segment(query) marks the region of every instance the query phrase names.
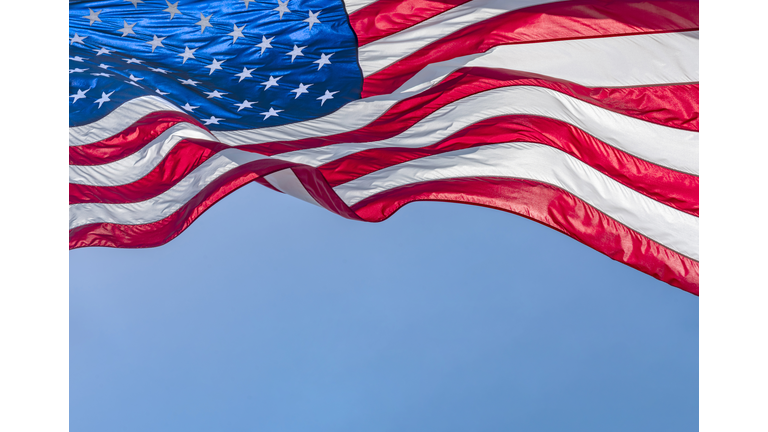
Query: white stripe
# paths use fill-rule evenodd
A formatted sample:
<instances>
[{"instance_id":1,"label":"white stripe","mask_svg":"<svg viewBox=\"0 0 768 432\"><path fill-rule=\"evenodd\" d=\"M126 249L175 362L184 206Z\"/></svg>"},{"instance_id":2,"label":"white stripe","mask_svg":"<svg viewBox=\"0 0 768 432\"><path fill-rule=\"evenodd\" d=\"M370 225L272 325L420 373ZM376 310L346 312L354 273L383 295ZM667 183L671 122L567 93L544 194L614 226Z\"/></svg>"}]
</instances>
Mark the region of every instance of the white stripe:
<instances>
[{"instance_id":1,"label":"white stripe","mask_svg":"<svg viewBox=\"0 0 768 432\"><path fill-rule=\"evenodd\" d=\"M376 2L376 0L344 0L343 2L348 15L369 5Z\"/></svg>"},{"instance_id":2,"label":"white stripe","mask_svg":"<svg viewBox=\"0 0 768 432\"><path fill-rule=\"evenodd\" d=\"M176 111L183 112L181 109L170 102L156 96L143 96L126 102L103 118L95 122L86 125L75 127L69 127L69 133L70 137L69 146L76 146L94 143L109 137L127 128L144 116L156 111Z\"/></svg>"},{"instance_id":3,"label":"white stripe","mask_svg":"<svg viewBox=\"0 0 768 432\"><path fill-rule=\"evenodd\" d=\"M194 125L184 122L175 125L164 132L139 151L120 160L106 164L91 166L69 165L69 183L99 186L116 186L130 183L140 179L146 175L159 164L179 141L189 138L196 138L216 141L214 137L206 131Z\"/></svg>"},{"instance_id":4,"label":"white stripe","mask_svg":"<svg viewBox=\"0 0 768 432\"><path fill-rule=\"evenodd\" d=\"M566 80L589 87L608 87L635 86L695 82L699 82L699 31L668 33L571 40L526 44L501 45L483 53L454 58L446 61L428 65L397 90L406 93L419 92L438 83L455 70L464 67L479 67L500 68L529 72Z\"/></svg>"},{"instance_id":5,"label":"white stripe","mask_svg":"<svg viewBox=\"0 0 768 432\"><path fill-rule=\"evenodd\" d=\"M401 186L414 183L452 178L477 177L503 177L527 179L552 184L569 192L628 227L665 246L698 261L698 218L659 203L613 180L566 153L545 145L518 142L500 144L461 150L414 160L374 172L334 188L338 195L349 205L353 205L368 197Z\"/></svg>"},{"instance_id":6,"label":"white stripe","mask_svg":"<svg viewBox=\"0 0 768 432\"><path fill-rule=\"evenodd\" d=\"M471 66L498 67L522 71L529 71L587 86L604 87L659 85L698 81L698 39L690 36L698 36L698 32L650 35L624 36L583 40L575 40L504 46L476 56L461 57ZM233 146L278 141L287 141L338 134L362 128L380 116L399 101L423 91L437 84L450 72L463 65L461 59L453 63L445 62L429 66L390 95L382 95L351 102L335 112L322 118L275 127L240 131L217 131L212 133L221 141ZM661 59L658 63L647 57L652 55Z\"/></svg>"},{"instance_id":7,"label":"white stripe","mask_svg":"<svg viewBox=\"0 0 768 432\"><path fill-rule=\"evenodd\" d=\"M122 204L112 204L94 203L74 204L69 206L70 218L69 230L87 224L102 222L133 225L150 223L158 221L169 216L184 205L205 187L223 174L241 165L267 157L257 154L234 149L227 149L215 155L202 164L169 190L157 196L143 202Z\"/></svg>"},{"instance_id":8,"label":"white stripe","mask_svg":"<svg viewBox=\"0 0 768 432\"><path fill-rule=\"evenodd\" d=\"M421 48L441 38L465 27L511 11L536 5L550 3L557 0L473 0L428 19L406 29L368 44L358 49L358 57L364 78L411 54Z\"/></svg>"},{"instance_id":9,"label":"white stripe","mask_svg":"<svg viewBox=\"0 0 768 432\"><path fill-rule=\"evenodd\" d=\"M324 117L286 125L266 128L235 131L216 131L212 132L220 141L232 146L255 144L277 141L292 141L306 138L328 136L362 128L379 117L399 101L412 95L381 95L351 102L343 106L338 110Z\"/></svg>"},{"instance_id":10,"label":"white stripe","mask_svg":"<svg viewBox=\"0 0 768 432\"><path fill-rule=\"evenodd\" d=\"M284 193L312 204L322 207L309 193L295 174L292 169L287 168L265 176L264 179L277 189Z\"/></svg>"},{"instance_id":11,"label":"white stripe","mask_svg":"<svg viewBox=\"0 0 768 432\"><path fill-rule=\"evenodd\" d=\"M516 86L495 89L473 95L445 106L425 118L406 131L392 138L375 142L353 143L343 143L275 155L274 158L314 166L318 166L365 149L388 147L418 148L434 144L468 126L488 118L514 114L529 114L557 119L574 125L604 142L630 154L658 165L693 174L698 174L698 133L659 125L619 114L596 106L547 88L531 86Z\"/></svg>"}]
</instances>

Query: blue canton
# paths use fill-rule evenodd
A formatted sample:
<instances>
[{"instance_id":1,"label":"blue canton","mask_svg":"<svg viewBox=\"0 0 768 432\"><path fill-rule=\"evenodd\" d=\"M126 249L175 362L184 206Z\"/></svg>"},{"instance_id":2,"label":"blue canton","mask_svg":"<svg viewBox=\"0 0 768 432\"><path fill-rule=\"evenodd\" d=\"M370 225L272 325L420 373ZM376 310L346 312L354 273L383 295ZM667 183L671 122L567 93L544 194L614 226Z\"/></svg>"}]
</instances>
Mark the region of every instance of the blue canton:
<instances>
[{"instance_id":1,"label":"blue canton","mask_svg":"<svg viewBox=\"0 0 768 432\"><path fill-rule=\"evenodd\" d=\"M111 0L107 1L70 2L70 126L78 126L98 120L126 101L142 96L153 95L172 102L213 130L234 130L276 126L321 117L360 97L362 75L357 59L357 42L341 0L233 0L219 1L181 0L174 2L163 0Z\"/></svg>"}]
</instances>

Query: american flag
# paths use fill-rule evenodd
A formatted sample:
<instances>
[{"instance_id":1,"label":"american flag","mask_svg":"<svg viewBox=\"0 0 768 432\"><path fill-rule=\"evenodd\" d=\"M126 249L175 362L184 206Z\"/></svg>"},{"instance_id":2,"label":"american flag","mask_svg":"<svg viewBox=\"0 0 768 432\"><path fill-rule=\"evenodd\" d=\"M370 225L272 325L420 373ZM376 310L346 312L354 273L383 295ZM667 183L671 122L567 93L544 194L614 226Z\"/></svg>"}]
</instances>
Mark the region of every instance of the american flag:
<instances>
[{"instance_id":1,"label":"american flag","mask_svg":"<svg viewBox=\"0 0 768 432\"><path fill-rule=\"evenodd\" d=\"M681 289L698 294L699 265L698 238L698 2L685 0L566 1L526 0L237 0L210 2L195 0L109 0L70 3L70 248L93 246L138 248L162 245L177 236L210 206L243 185L254 181L354 220L380 222L411 201L430 200L474 204L508 211L547 225L613 258Z\"/></svg>"}]
</instances>

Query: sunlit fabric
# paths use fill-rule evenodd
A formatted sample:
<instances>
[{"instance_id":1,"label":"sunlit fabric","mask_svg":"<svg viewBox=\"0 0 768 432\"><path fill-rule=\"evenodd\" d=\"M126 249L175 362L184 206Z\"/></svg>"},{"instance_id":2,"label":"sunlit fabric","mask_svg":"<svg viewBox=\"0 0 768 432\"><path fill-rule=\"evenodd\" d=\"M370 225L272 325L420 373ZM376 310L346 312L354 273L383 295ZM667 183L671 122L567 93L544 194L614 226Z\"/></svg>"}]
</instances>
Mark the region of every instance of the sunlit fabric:
<instances>
[{"instance_id":1,"label":"sunlit fabric","mask_svg":"<svg viewBox=\"0 0 768 432\"><path fill-rule=\"evenodd\" d=\"M244 0L227 2L126 0L70 3L70 246L153 247L171 241L212 205L246 183L256 182L356 221L381 222L409 202L427 200L473 204L507 211L545 224L606 255L679 288L698 295L699 265L698 133L699 129L698 2L685 0L570 1L524 0L358 0L354 1Z\"/></svg>"}]
</instances>

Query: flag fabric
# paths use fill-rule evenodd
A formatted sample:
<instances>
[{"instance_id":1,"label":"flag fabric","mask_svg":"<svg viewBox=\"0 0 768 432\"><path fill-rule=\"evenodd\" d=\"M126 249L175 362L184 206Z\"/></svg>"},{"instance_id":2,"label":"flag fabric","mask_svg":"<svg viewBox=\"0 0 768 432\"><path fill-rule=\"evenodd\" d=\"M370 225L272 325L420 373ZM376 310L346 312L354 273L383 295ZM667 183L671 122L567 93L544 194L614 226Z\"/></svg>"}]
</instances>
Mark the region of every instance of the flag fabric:
<instances>
[{"instance_id":1,"label":"flag fabric","mask_svg":"<svg viewBox=\"0 0 768 432\"><path fill-rule=\"evenodd\" d=\"M70 248L97 246L136 248L160 246L177 236L209 207L244 184L256 182L357 221L381 222L410 201L427 200L467 203L504 210L547 225L608 256L698 296L699 261L698 244L698 2L685 0L566 1L526 0L233 0L221 1L107 0L70 3L70 170Z\"/></svg>"}]
</instances>

